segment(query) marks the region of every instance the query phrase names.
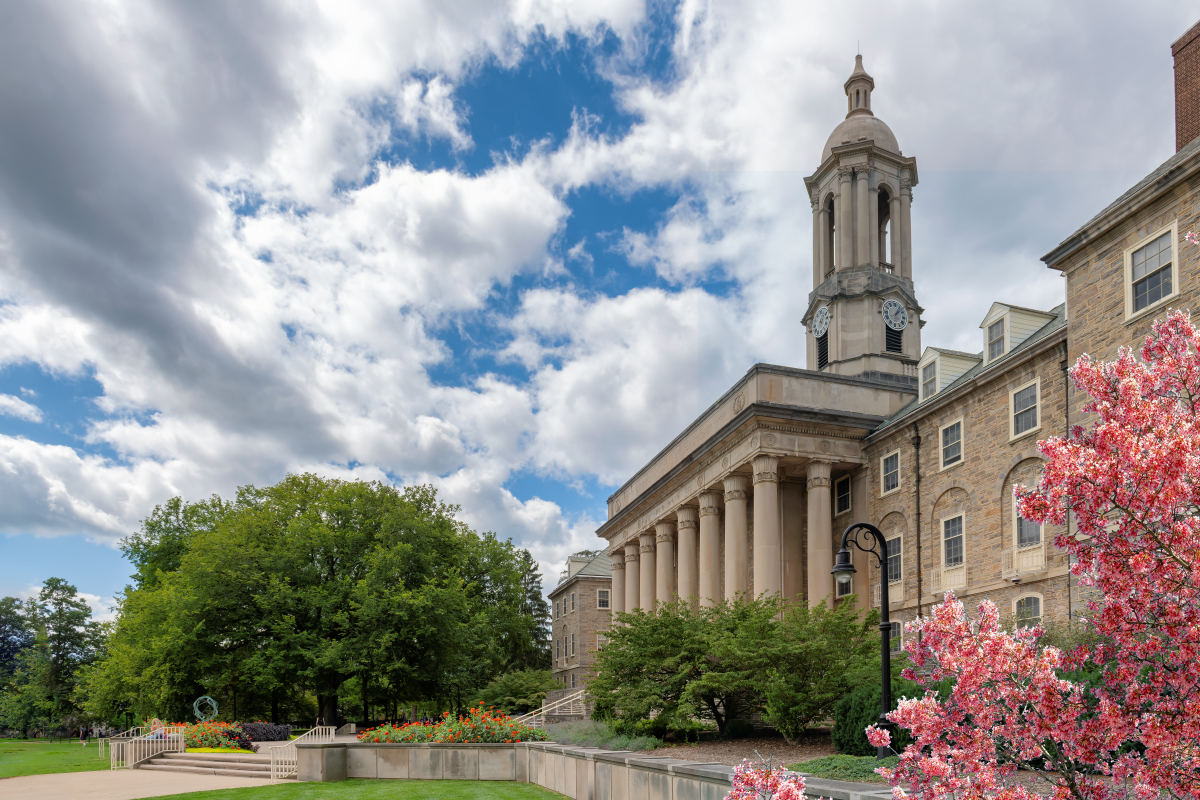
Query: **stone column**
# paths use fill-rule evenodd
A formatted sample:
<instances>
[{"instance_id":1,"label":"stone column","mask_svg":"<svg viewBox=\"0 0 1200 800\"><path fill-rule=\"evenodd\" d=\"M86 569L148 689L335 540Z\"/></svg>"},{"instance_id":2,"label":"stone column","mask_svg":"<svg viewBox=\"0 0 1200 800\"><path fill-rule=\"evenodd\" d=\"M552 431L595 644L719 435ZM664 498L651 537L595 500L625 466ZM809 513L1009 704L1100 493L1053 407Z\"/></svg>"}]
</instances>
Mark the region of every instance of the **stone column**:
<instances>
[{"instance_id":1,"label":"stone column","mask_svg":"<svg viewBox=\"0 0 1200 800\"><path fill-rule=\"evenodd\" d=\"M623 550L618 550L612 557L611 566L610 609L613 616L626 610L624 606L626 590L625 585L625 555Z\"/></svg>"},{"instance_id":2,"label":"stone column","mask_svg":"<svg viewBox=\"0 0 1200 800\"><path fill-rule=\"evenodd\" d=\"M778 488L778 458L770 455L760 455L753 460L754 506L754 591L760 596L764 595L771 596L781 591L781 541Z\"/></svg>"},{"instance_id":3,"label":"stone column","mask_svg":"<svg viewBox=\"0 0 1200 800\"><path fill-rule=\"evenodd\" d=\"M852 222L853 194L853 168L847 167L838 167L839 182L835 220L837 232L836 268L840 270L853 266L853 227Z\"/></svg>"},{"instance_id":4,"label":"stone column","mask_svg":"<svg viewBox=\"0 0 1200 800\"><path fill-rule=\"evenodd\" d=\"M667 521L656 523L656 563L657 567L655 595L658 603L663 604L674 602L675 597L675 557L674 553L675 523Z\"/></svg>"},{"instance_id":5,"label":"stone column","mask_svg":"<svg viewBox=\"0 0 1200 800\"><path fill-rule=\"evenodd\" d=\"M823 250L823 237L825 212L823 210L819 201L819 190L813 190L818 192L812 197L813 220L813 270L814 290L822 282L824 275L824 262L822 258Z\"/></svg>"},{"instance_id":6,"label":"stone column","mask_svg":"<svg viewBox=\"0 0 1200 800\"><path fill-rule=\"evenodd\" d=\"M734 600L738 595L748 593L748 587L747 496L747 477L739 475L728 475L723 481L725 492L725 596L727 600Z\"/></svg>"},{"instance_id":7,"label":"stone column","mask_svg":"<svg viewBox=\"0 0 1200 800\"><path fill-rule=\"evenodd\" d=\"M895 274L904 277L911 277L905 270L905 266L903 262L901 240L899 232L900 228L901 206L898 194L891 197L890 202L889 223L890 227L889 236L889 249L891 262L895 269Z\"/></svg>"},{"instance_id":8,"label":"stone column","mask_svg":"<svg viewBox=\"0 0 1200 800\"><path fill-rule=\"evenodd\" d=\"M699 595L698 580L699 569L697 536L698 516L696 508L686 506L677 509L678 569L678 593L681 598L691 603L692 607L696 607Z\"/></svg>"},{"instance_id":9,"label":"stone column","mask_svg":"<svg viewBox=\"0 0 1200 800\"><path fill-rule=\"evenodd\" d=\"M639 535L640 571L640 584L639 593L641 608L647 612L653 614L656 606L656 562L655 537L654 533L648 531Z\"/></svg>"},{"instance_id":10,"label":"stone column","mask_svg":"<svg viewBox=\"0 0 1200 800\"><path fill-rule=\"evenodd\" d=\"M869 169L861 168L856 172L855 211L855 264L861 266L869 265L872 235L869 223Z\"/></svg>"},{"instance_id":11,"label":"stone column","mask_svg":"<svg viewBox=\"0 0 1200 800\"><path fill-rule=\"evenodd\" d=\"M720 566L720 508L718 503L719 495L713 491L700 494L699 521L699 591L700 605L706 607L714 606L722 598Z\"/></svg>"},{"instance_id":12,"label":"stone column","mask_svg":"<svg viewBox=\"0 0 1200 800\"><path fill-rule=\"evenodd\" d=\"M624 611L631 612L641 608L639 579L640 563L638 548L638 544L634 542L624 546L625 575L624 598Z\"/></svg>"},{"instance_id":13,"label":"stone column","mask_svg":"<svg viewBox=\"0 0 1200 800\"><path fill-rule=\"evenodd\" d=\"M807 466L808 550L808 599L810 607L814 607L827 598L832 605L833 579L831 572L834 559L832 539L832 524L830 494L831 463L812 460Z\"/></svg>"},{"instance_id":14,"label":"stone column","mask_svg":"<svg viewBox=\"0 0 1200 800\"><path fill-rule=\"evenodd\" d=\"M867 214L868 218L867 233L869 247L868 262L873 267L877 267L882 259L879 251L880 239L879 198L878 187L875 180L869 179L867 195Z\"/></svg>"},{"instance_id":15,"label":"stone column","mask_svg":"<svg viewBox=\"0 0 1200 800\"><path fill-rule=\"evenodd\" d=\"M911 183L902 180L900 192L901 196L900 202L901 208L901 248L904 266L903 276L912 278L912 250L910 217L912 194Z\"/></svg>"}]
</instances>

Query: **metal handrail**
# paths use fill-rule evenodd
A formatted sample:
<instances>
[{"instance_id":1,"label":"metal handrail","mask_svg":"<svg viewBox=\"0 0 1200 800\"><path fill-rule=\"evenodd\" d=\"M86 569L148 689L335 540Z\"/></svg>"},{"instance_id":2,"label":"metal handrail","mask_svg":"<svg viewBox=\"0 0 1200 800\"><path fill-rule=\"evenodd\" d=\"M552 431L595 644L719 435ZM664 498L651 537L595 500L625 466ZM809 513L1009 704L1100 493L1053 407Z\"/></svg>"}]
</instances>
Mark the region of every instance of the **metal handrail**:
<instances>
[{"instance_id":1,"label":"metal handrail","mask_svg":"<svg viewBox=\"0 0 1200 800\"><path fill-rule=\"evenodd\" d=\"M300 743L327 743L333 741L336 728L332 726L317 726L295 739L283 745L275 745L270 747L271 765L271 781L275 782L297 773L298 763L296 745Z\"/></svg>"},{"instance_id":2,"label":"metal handrail","mask_svg":"<svg viewBox=\"0 0 1200 800\"><path fill-rule=\"evenodd\" d=\"M164 752L185 752L186 746L183 726L165 726L156 730L152 730L135 737L119 737L122 741L110 742L110 769L129 769ZM145 725L138 729L145 730Z\"/></svg>"},{"instance_id":3,"label":"metal handrail","mask_svg":"<svg viewBox=\"0 0 1200 800\"><path fill-rule=\"evenodd\" d=\"M583 714L586 709L585 705L586 689L582 689L574 693L561 698L548 705L544 703L540 708L515 718L513 721L535 727L543 726L546 715L556 712L566 715Z\"/></svg>"}]
</instances>

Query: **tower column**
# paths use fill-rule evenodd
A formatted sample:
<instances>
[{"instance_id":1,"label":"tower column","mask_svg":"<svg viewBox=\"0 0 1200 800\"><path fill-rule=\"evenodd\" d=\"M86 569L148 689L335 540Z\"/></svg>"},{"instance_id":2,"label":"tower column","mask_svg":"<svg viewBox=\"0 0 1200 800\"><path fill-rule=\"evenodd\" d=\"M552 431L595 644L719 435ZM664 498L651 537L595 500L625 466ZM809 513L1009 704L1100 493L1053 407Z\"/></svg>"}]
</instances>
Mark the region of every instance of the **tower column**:
<instances>
[{"instance_id":1,"label":"tower column","mask_svg":"<svg viewBox=\"0 0 1200 800\"><path fill-rule=\"evenodd\" d=\"M827 212L820 202L819 189L814 192L813 209L813 267L814 289L818 287L824 278L826 260L825 259L827 219Z\"/></svg>"},{"instance_id":2,"label":"tower column","mask_svg":"<svg viewBox=\"0 0 1200 800\"><path fill-rule=\"evenodd\" d=\"M848 166L838 166L838 184L837 205L835 213L836 233L837 237L836 262L835 267L839 270L847 268L854 264L853 255L852 221L853 191L853 168Z\"/></svg>"},{"instance_id":3,"label":"tower column","mask_svg":"<svg viewBox=\"0 0 1200 800\"><path fill-rule=\"evenodd\" d=\"M698 513L695 507L685 506L678 509L676 515L678 558L678 594L683 600L688 601L695 609L699 595L698 579L699 573L698 532Z\"/></svg>"},{"instance_id":4,"label":"tower column","mask_svg":"<svg viewBox=\"0 0 1200 800\"><path fill-rule=\"evenodd\" d=\"M722 598L720 566L720 508L718 504L719 496L716 492L705 492L699 496L699 597L701 607L711 607Z\"/></svg>"},{"instance_id":5,"label":"tower column","mask_svg":"<svg viewBox=\"0 0 1200 800\"><path fill-rule=\"evenodd\" d=\"M903 277L912 278L912 251L910 217L912 193L911 183L907 180L902 180L900 189L901 221L901 249L903 256L904 270Z\"/></svg>"},{"instance_id":6,"label":"tower column","mask_svg":"<svg viewBox=\"0 0 1200 800\"><path fill-rule=\"evenodd\" d=\"M624 546L625 575L624 598L624 607L626 612L632 612L640 608L640 583L639 574L640 570L639 547L638 542L633 542Z\"/></svg>"},{"instance_id":7,"label":"tower column","mask_svg":"<svg viewBox=\"0 0 1200 800\"><path fill-rule=\"evenodd\" d=\"M891 197L889 219L890 223L889 240L889 247L891 262L894 267L896 274L902 277L912 277L907 264L903 261L901 240L899 232L901 227L901 221L900 199L898 194Z\"/></svg>"},{"instance_id":8,"label":"tower column","mask_svg":"<svg viewBox=\"0 0 1200 800\"><path fill-rule=\"evenodd\" d=\"M754 591L757 596L771 596L781 591L781 551L778 485L778 457L761 455L753 459L754 507Z\"/></svg>"},{"instance_id":9,"label":"tower column","mask_svg":"<svg viewBox=\"0 0 1200 800\"><path fill-rule=\"evenodd\" d=\"M830 495L830 479L832 463L813 461L807 465L808 550L808 600L810 607L815 607L833 594L833 578L831 572L833 563L832 526Z\"/></svg>"},{"instance_id":10,"label":"tower column","mask_svg":"<svg viewBox=\"0 0 1200 800\"><path fill-rule=\"evenodd\" d=\"M723 481L725 492L725 594L726 600L733 600L739 595L748 592L747 569L748 565L747 518L747 477L739 475L729 475Z\"/></svg>"},{"instance_id":11,"label":"tower column","mask_svg":"<svg viewBox=\"0 0 1200 800\"><path fill-rule=\"evenodd\" d=\"M656 563L657 567L655 584L656 588L655 594L658 604L667 604L673 602L675 598L675 556L674 551L675 529L675 523L667 521L657 522L655 535L656 549Z\"/></svg>"},{"instance_id":12,"label":"tower column","mask_svg":"<svg viewBox=\"0 0 1200 800\"><path fill-rule=\"evenodd\" d=\"M654 614L656 605L656 567L655 534L648 531L639 535L640 577L640 585L639 589L640 607L648 613Z\"/></svg>"},{"instance_id":13,"label":"tower column","mask_svg":"<svg viewBox=\"0 0 1200 800\"><path fill-rule=\"evenodd\" d=\"M869 176L869 168L861 168L856 171L855 188L855 258L853 263L859 266L870 266L870 242L872 237L869 224L869 194L868 190Z\"/></svg>"},{"instance_id":14,"label":"tower column","mask_svg":"<svg viewBox=\"0 0 1200 800\"><path fill-rule=\"evenodd\" d=\"M867 202L867 209L868 215L867 234L869 245L869 254L868 261L872 267L878 267L882 259L879 251L880 243L879 193L877 184L873 177L868 181Z\"/></svg>"},{"instance_id":15,"label":"tower column","mask_svg":"<svg viewBox=\"0 0 1200 800\"><path fill-rule=\"evenodd\" d=\"M611 566L611 574L610 607L613 618L617 614L625 611L625 567L624 552L620 550L612 555Z\"/></svg>"}]
</instances>

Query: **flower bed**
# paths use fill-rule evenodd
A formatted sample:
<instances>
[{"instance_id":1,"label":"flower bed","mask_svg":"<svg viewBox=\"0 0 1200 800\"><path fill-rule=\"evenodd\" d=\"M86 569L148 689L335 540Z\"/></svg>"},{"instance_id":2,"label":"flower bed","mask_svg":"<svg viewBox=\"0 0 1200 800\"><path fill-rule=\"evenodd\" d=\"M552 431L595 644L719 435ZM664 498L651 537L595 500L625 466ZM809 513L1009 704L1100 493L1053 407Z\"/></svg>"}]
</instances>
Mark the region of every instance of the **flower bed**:
<instances>
[{"instance_id":1,"label":"flower bed","mask_svg":"<svg viewBox=\"0 0 1200 800\"><path fill-rule=\"evenodd\" d=\"M244 750L254 751L250 739L243 733L241 726L235 723L215 722L210 721L192 724L176 723L184 728L185 747L190 748L223 748L234 747Z\"/></svg>"},{"instance_id":2,"label":"flower bed","mask_svg":"<svg viewBox=\"0 0 1200 800\"><path fill-rule=\"evenodd\" d=\"M447 711L440 722L429 724L416 722L398 726L386 725L364 731L358 735L358 740L367 743L511 743L525 741L547 741L550 737L539 729L517 722L507 715L493 709L484 709L481 705L469 710L468 715L454 718Z\"/></svg>"}]
</instances>

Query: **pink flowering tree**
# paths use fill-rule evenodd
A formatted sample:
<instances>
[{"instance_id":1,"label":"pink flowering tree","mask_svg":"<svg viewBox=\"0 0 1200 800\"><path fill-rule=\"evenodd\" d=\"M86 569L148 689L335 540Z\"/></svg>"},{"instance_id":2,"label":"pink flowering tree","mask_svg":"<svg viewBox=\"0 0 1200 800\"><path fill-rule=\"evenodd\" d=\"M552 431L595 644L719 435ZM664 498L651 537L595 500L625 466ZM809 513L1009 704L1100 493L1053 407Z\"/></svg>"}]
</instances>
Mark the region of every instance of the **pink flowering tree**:
<instances>
[{"instance_id":1,"label":"pink flowering tree","mask_svg":"<svg viewBox=\"0 0 1200 800\"><path fill-rule=\"evenodd\" d=\"M1037 796L1012 779L1018 766L1028 769L1054 797L1098 800L1125 796L1126 785L1140 797L1200 797L1200 335L1185 313L1176 312L1154 326L1138 358L1126 347L1112 363L1081 357L1070 372L1076 387L1091 396L1085 410L1094 416L1094 424L1038 444L1047 461L1038 488L1018 490L1019 512L1024 518L1062 526L1071 514L1078 535L1059 534L1054 544L1072 555L1072 571L1082 586L1094 587L1099 598L1088 603L1096 642L1067 653L1037 643L1042 629L1006 631L993 604L985 601L972 619L952 594L927 617L912 624L910 679L929 681L952 677L958 681L948 696L904 699L890 719L912 731L914 742L888 776L900 797L902 784L923 798L1031 798ZM1102 669L1099 686L1069 680L1070 669ZM886 730L868 730L872 742L887 740Z\"/></svg>"},{"instance_id":2,"label":"pink flowering tree","mask_svg":"<svg viewBox=\"0 0 1200 800\"><path fill-rule=\"evenodd\" d=\"M754 762L743 760L742 764L735 766L731 792L726 795L725 800L805 800L805 779L801 776L790 774L784 767L773 767L770 760L762 761L760 755L760 761Z\"/></svg>"}]
</instances>

